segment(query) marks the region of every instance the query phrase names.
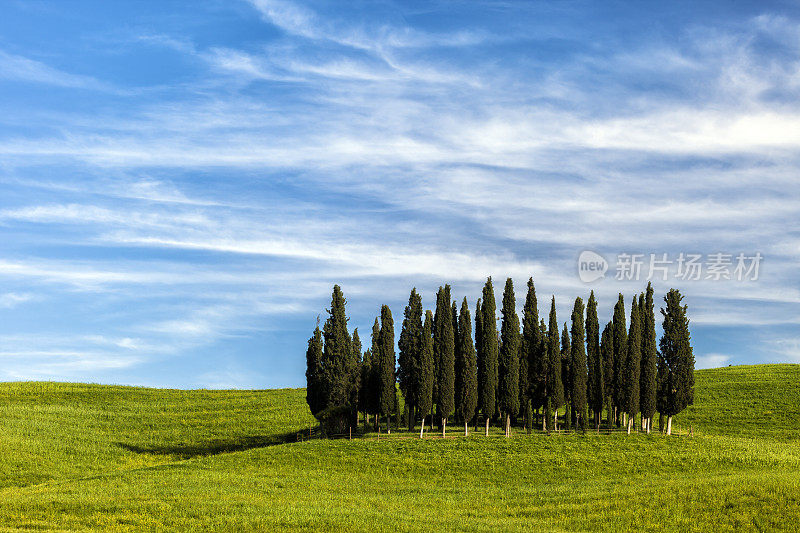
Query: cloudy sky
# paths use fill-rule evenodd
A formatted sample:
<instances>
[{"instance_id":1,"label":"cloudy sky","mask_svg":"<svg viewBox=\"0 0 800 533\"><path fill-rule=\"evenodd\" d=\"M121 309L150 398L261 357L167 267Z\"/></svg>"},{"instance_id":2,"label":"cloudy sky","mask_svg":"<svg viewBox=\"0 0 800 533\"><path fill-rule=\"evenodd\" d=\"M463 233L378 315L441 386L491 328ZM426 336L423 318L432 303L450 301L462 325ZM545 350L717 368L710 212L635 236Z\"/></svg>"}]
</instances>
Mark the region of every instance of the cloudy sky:
<instances>
[{"instance_id":1,"label":"cloudy sky","mask_svg":"<svg viewBox=\"0 0 800 533\"><path fill-rule=\"evenodd\" d=\"M446 282L473 308L484 280L492 274L499 292L507 276L513 277L521 305L527 278L533 275L544 311L553 294L563 323L575 297L596 290L604 323L620 290L629 298L647 285L651 254L668 258L667 280L654 271L657 302L671 286L685 293L698 367L800 360L800 10L794 2L473 2L294 2L279 0L181 2L6 1L0 19L0 380L44 379L180 387L257 387L303 386L305 342L328 303L333 282L343 285L351 321L365 337L382 303L391 305L398 325L411 287L418 287L428 308L435 302L435 288ZM578 255L585 250L597 252L610 264L604 278L586 284L578 277ZM643 255L640 279L616 279L620 253ZM757 280L734 276L739 254L762 254ZM680 253L701 255L701 279L683 279L676 264ZM710 257L730 253L729 280L710 275Z\"/></svg>"}]
</instances>

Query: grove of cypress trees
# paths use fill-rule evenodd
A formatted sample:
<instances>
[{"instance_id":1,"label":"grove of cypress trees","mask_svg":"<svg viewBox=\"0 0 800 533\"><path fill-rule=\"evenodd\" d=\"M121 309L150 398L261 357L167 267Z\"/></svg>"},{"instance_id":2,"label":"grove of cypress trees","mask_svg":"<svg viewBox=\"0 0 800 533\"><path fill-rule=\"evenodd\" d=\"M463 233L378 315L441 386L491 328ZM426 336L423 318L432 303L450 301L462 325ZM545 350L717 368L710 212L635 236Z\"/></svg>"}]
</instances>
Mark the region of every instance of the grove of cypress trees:
<instances>
[{"instance_id":1,"label":"grove of cypress trees","mask_svg":"<svg viewBox=\"0 0 800 533\"><path fill-rule=\"evenodd\" d=\"M395 368L396 364L394 345L394 325L391 311L387 305L383 305L381 309L381 323L379 335L378 379L377 383L379 413L386 417L387 425L387 431L391 431L390 416L396 406Z\"/></svg>"},{"instance_id":2,"label":"grove of cypress trees","mask_svg":"<svg viewBox=\"0 0 800 533\"><path fill-rule=\"evenodd\" d=\"M652 420L656 407L656 390L657 358L653 290L652 285L648 282L645 299L641 308L643 329L642 334L642 355L640 383L640 409L646 425L645 430L650 433L652 425Z\"/></svg>"},{"instance_id":3,"label":"grove of cypress trees","mask_svg":"<svg viewBox=\"0 0 800 533\"><path fill-rule=\"evenodd\" d=\"M425 417L431 413L433 402L433 387L435 379L433 362L434 358L433 337L433 313L428 309L425 314L425 319L422 332L422 345L419 369L419 375L417 405L418 414L420 415L422 427L420 437L424 434Z\"/></svg>"},{"instance_id":4,"label":"grove of cypress trees","mask_svg":"<svg viewBox=\"0 0 800 533\"><path fill-rule=\"evenodd\" d=\"M498 391L498 409L505 414L505 425L506 437L510 437L511 416L519 413L519 368L520 336L519 321L516 311L516 304L512 278L507 278L503 295L500 354L498 368L499 375L498 380L499 384Z\"/></svg>"},{"instance_id":5,"label":"grove of cypress trees","mask_svg":"<svg viewBox=\"0 0 800 533\"><path fill-rule=\"evenodd\" d=\"M306 397L312 415L316 417L318 413L324 409L323 386L320 377L323 348L322 335L318 325L308 342L306 357L307 366L306 375L307 380Z\"/></svg>"},{"instance_id":6,"label":"grove of cypress trees","mask_svg":"<svg viewBox=\"0 0 800 533\"><path fill-rule=\"evenodd\" d=\"M575 301L572 315L571 342L571 377L570 381L572 389L571 398L574 411L576 415L575 424L576 429L586 430L587 416L587 358L585 348L584 309L582 300L579 296Z\"/></svg>"},{"instance_id":7,"label":"grove of cypress trees","mask_svg":"<svg viewBox=\"0 0 800 533\"><path fill-rule=\"evenodd\" d=\"M551 306L547 336L548 348L548 372L547 389L548 399L546 412L548 428L557 429L557 418L558 410L564 403L564 394L563 385L561 377L561 368L559 338L559 329L557 324L557 320L554 295L551 301ZM548 419L552 416L552 421Z\"/></svg>"},{"instance_id":8,"label":"grove of cypress trees","mask_svg":"<svg viewBox=\"0 0 800 533\"><path fill-rule=\"evenodd\" d=\"M546 400L546 392L547 360L541 348L541 331L539 323L538 307L534 283L530 277L527 284L528 290L523 310L522 329L522 344L524 356L527 360L528 380L528 387L526 391L532 409L538 409L543 406ZM530 419L528 423L529 427L534 423Z\"/></svg>"},{"instance_id":9,"label":"grove of cypress trees","mask_svg":"<svg viewBox=\"0 0 800 533\"><path fill-rule=\"evenodd\" d=\"M437 412L441 419L443 436L446 432L446 425L447 419L454 409L455 400L454 396L455 376L454 332L452 318L452 310L450 304L450 288L448 284L437 293L437 306L434 318L434 358L438 361L437 376Z\"/></svg>"},{"instance_id":10,"label":"grove of cypress trees","mask_svg":"<svg viewBox=\"0 0 800 533\"><path fill-rule=\"evenodd\" d=\"M665 408L661 412L667 417L667 435L671 435L672 417L693 403L694 397L694 369L695 361L691 344L691 336L688 328L689 320L686 313L688 307L682 304L683 297L677 289L671 289L664 298L667 308L661 310L663 318L663 335L660 341L660 351L663 358L663 369L660 377L658 395L663 398L659 403Z\"/></svg>"},{"instance_id":11,"label":"grove of cypress trees","mask_svg":"<svg viewBox=\"0 0 800 533\"><path fill-rule=\"evenodd\" d=\"M641 362L641 323L637 298L634 295L631 307L630 326L624 372L624 409L628 416L627 427L628 434L630 434L635 418L639 411L640 380Z\"/></svg>"},{"instance_id":12,"label":"grove of cypress trees","mask_svg":"<svg viewBox=\"0 0 800 533\"><path fill-rule=\"evenodd\" d=\"M490 419L494 417L497 407L497 400L496 395L498 384L498 361L499 351L496 320L496 304L491 277L489 277L483 289L482 297L481 343L483 347L483 354L482 361L483 369L482 374L483 382L478 384L482 391L481 398L481 410L486 418L486 435L488 435Z\"/></svg>"},{"instance_id":13,"label":"grove of cypress trees","mask_svg":"<svg viewBox=\"0 0 800 533\"><path fill-rule=\"evenodd\" d=\"M352 341L347 329L347 319L345 311L346 301L339 285L335 285L333 289L331 307L328 311L329 316L324 325L323 330L324 345L319 374L322 385L322 408L345 406L350 400L350 395L353 387L352 380L355 373L356 359L352 353Z\"/></svg>"},{"instance_id":14,"label":"grove of cypress trees","mask_svg":"<svg viewBox=\"0 0 800 533\"><path fill-rule=\"evenodd\" d=\"M605 385L603 369L603 361L601 356L599 326L597 314L597 303L592 290L586 308L586 333L588 368L587 401L594 414L596 429L599 431L605 399Z\"/></svg>"},{"instance_id":15,"label":"grove of cypress trees","mask_svg":"<svg viewBox=\"0 0 800 533\"><path fill-rule=\"evenodd\" d=\"M614 420L613 413L614 362L613 339L613 322L608 322L604 328L601 337L600 348L604 377L604 385L606 393L607 421L608 427L611 428Z\"/></svg>"},{"instance_id":16,"label":"grove of cypress trees","mask_svg":"<svg viewBox=\"0 0 800 533\"><path fill-rule=\"evenodd\" d=\"M624 409L624 369L627 358L627 331L624 301L623 295L620 293L616 304L614 310L612 322L613 326L613 350L614 354L613 397L616 423L619 427L621 415L620 411Z\"/></svg>"},{"instance_id":17,"label":"grove of cypress trees","mask_svg":"<svg viewBox=\"0 0 800 533\"><path fill-rule=\"evenodd\" d=\"M565 400L564 404L565 408L564 427L566 430L570 430L572 426L573 413L572 404L572 398L571 394L572 390L570 365L571 361L571 346L569 333L565 322L562 329L561 338L561 377L564 390L564 394Z\"/></svg>"},{"instance_id":18,"label":"grove of cypress trees","mask_svg":"<svg viewBox=\"0 0 800 533\"><path fill-rule=\"evenodd\" d=\"M409 431L413 431L415 418L414 413L419 403L419 390L421 375L420 367L422 354L423 340L422 307L421 298L414 287L411 292L408 304L405 309L401 333L398 342L399 351L398 362L398 378L400 389L403 395L408 411L408 423Z\"/></svg>"},{"instance_id":19,"label":"grove of cypress trees","mask_svg":"<svg viewBox=\"0 0 800 533\"><path fill-rule=\"evenodd\" d=\"M459 316L455 366L456 374L456 407L457 415L464 421L465 435L468 436L468 424L475 415L478 397L477 392L477 367L475 347L473 343L471 319L466 297L464 298Z\"/></svg>"}]
</instances>

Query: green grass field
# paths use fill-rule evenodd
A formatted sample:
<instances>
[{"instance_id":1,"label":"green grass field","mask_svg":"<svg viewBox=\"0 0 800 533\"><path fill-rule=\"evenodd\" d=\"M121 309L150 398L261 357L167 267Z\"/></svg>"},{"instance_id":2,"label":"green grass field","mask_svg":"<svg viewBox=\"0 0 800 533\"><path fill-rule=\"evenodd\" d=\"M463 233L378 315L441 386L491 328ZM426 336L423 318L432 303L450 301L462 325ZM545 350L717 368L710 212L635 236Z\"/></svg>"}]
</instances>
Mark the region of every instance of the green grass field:
<instances>
[{"instance_id":1,"label":"green grass field","mask_svg":"<svg viewBox=\"0 0 800 533\"><path fill-rule=\"evenodd\" d=\"M219 530L526 530L539 531L610 530L800 530L800 365L762 365L697 371L696 404L675 419L681 433L691 425L695 436L628 435L524 435L505 440L498 428L488 439L480 431L468 437L418 440L396 430L390 438L297 442L297 434L312 422L302 390L240 391L185 391L58 383L0 383L0 529ZM452 427L453 437L464 428Z\"/></svg>"}]
</instances>

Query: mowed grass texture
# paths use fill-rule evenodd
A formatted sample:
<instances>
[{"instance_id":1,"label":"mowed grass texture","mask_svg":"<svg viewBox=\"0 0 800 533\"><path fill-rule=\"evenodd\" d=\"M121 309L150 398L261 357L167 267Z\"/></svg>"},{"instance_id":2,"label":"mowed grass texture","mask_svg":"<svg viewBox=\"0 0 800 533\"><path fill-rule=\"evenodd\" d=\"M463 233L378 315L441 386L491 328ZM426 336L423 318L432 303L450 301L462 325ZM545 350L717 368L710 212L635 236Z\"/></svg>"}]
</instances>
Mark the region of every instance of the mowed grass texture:
<instances>
[{"instance_id":1,"label":"mowed grass texture","mask_svg":"<svg viewBox=\"0 0 800 533\"><path fill-rule=\"evenodd\" d=\"M600 530L800 530L800 366L766 365L698 371L695 405L675 420L682 432L691 425L695 436L665 437L658 435L553 435L516 433L515 438L505 439L497 428L488 439L480 431L467 437L420 440L394 430L391 438L296 442L311 421L302 390L244 391L184 391L47 383L0 383L0 528L144 530L514 530L551 531ZM464 429L453 426L451 436L459 435Z\"/></svg>"}]
</instances>

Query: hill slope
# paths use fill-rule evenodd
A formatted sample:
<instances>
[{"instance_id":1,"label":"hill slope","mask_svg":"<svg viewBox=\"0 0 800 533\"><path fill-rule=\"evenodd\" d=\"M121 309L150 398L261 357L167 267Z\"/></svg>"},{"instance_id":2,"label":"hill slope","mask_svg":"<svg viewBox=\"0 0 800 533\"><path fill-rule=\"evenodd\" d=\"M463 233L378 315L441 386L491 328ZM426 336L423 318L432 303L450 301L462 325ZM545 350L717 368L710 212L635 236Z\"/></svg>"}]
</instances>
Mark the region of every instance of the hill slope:
<instances>
[{"instance_id":1,"label":"hill slope","mask_svg":"<svg viewBox=\"0 0 800 533\"><path fill-rule=\"evenodd\" d=\"M477 436L445 440L413 439L294 442L311 420L301 390L253 391L183 391L46 383L0 383L0 527L57 528L265 530L330 528L356 530L489 529L583 530L696 528L701 530L798 528L800 521L800 366L768 365L698 371L695 405L678 418L677 424L695 429L695 438L634 435L523 435L513 439Z\"/></svg>"}]
</instances>

